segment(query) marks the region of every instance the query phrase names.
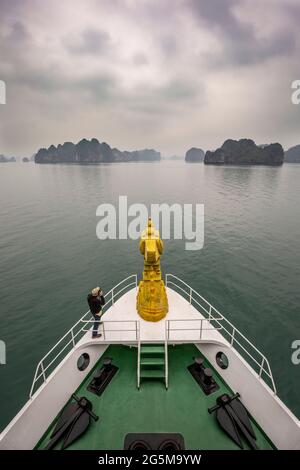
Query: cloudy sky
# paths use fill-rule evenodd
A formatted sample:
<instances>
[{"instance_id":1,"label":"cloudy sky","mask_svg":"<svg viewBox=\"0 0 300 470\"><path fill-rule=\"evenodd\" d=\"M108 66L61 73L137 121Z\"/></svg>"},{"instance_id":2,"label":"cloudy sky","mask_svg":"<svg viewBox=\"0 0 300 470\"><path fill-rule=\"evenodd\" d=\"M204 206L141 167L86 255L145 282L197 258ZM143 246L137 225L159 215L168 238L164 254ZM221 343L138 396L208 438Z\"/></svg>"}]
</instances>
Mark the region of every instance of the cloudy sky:
<instances>
[{"instance_id":1,"label":"cloudy sky","mask_svg":"<svg viewBox=\"0 0 300 470\"><path fill-rule=\"evenodd\" d=\"M183 155L189 147L194 146L210 149L218 147L227 138L249 137L260 143L281 142L285 148L300 142L299 120L300 106L291 104L291 81L300 78L299 58L300 46L300 0L54 0L0 0L0 78L7 83L7 105L0 105L0 153L19 156L30 155L40 148L54 144L94 137L122 150L149 147L154 147L165 155Z\"/></svg>"}]
</instances>

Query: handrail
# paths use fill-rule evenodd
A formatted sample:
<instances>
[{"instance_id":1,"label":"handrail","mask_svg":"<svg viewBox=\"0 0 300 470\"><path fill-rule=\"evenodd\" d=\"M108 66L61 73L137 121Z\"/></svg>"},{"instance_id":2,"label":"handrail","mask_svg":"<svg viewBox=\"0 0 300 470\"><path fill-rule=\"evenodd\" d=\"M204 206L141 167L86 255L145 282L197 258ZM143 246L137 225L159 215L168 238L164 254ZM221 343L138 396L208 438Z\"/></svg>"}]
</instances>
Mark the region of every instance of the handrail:
<instances>
[{"instance_id":1,"label":"handrail","mask_svg":"<svg viewBox=\"0 0 300 470\"><path fill-rule=\"evenodd\" d=\"M138 321L136 320L102 320L101 318L101 323L103 327L103 330L105 333L110 332L133 332L133 330L136 334L134 339L137 340L137 325ZM108 329L103 326L111 323L122 323L122 325L129 323L134 324L134 328L122 328L121 331L118 327L117 329L112 328ZM81 320L82 323L87 324L94 324L95 320L96 319L92 319L90 320ZM80 331L89 332L90 328L86 329L83 327Z\"/></svg>"},{"instance_id":2,"label":"handrail","mask_svg":"<svg viewBox=\"0 0 300 470\"><path fill-rule=\"evenodd\" d=\"M95 320L87 320L86 317L90 314L90 310L88 310L60 339L43 357L39 362L36 368L34 376L29 395L30 399L39 387L35 388L36 384L39 379L43 378L43 383L47 382L47 375L46 373L62 353L71 345L71 349L74 349L77 343L86 332L85 325ZM117 296L126 289L133 286L137 287L137 275L134 274L124 279L112 288L105 296L106 303L103 309L104 313L110 305L114 305ZM58 351L55 356L46 366L45 361L54 351ZM118 287L127 282L121 289L117 290ZM62 343L69 337L66 344L62 345ZM135 329L137 337L137 325ZM129 322L129 320L125 320L125 322ZM79 334L81 338L78 338Z\"/></svg>"},{"instance_id":3,"label":"handrail","mask_svg":"<svg viewBox=\"0 0 300 470\"><path fill-rule=\"evenodd\" d=\"M203 323L208 321L210 325L210 320L205 318L194 319L190 319L186 318L188 319L178 319L166 320L167 325L168 323L167 332L167 341L172 341L170 337L170 332L175 331L191 331L195 332L199 331L199 336L197 339L193 338L195 341L200 339L201 341L202 337L203 331L214 331L223 329L220 327L211 326L207 327L203 327ZM189 322L193 322L192 323L196 322L200 323L199 328L199 329L195 327L187 328L188 327L180 328L182 327L177 328L170 326L172 323L176 323L177 322L184 322L185 324Z\"/></svg>"},{"instance_id":4,"label":"handrail","mask_svg":"<svg viewBox=\"0 0 300 470\"><path fill-rule=\"evenodd\" d=\"M196 304L200 308L194 307L205 317L202 321L215 322L220 328L213 328L219 330L222 335L226 339L223 333L224 331L229 337L229 343L231 347L238 345L246 354L259 368L258 372L251 366L254 371L258 376L259 380L263 380L268 385L269 385L263 377L263 372L269 377L274 394L276 394L276 388L269 362L265 356L227 319L203 297L189 285L173 274L166 274L166 287L171 285L187 295L190 304ZM180 320L169 320L167 330L169 339L169 332L177 329L170 329L169 321L180 321ZM201 321L200 328L200 340L202 336L203 325ZM260 360L257 360L253 355L253 350L258 355ZM241 341L245 341L246 345L241 343ZM201 305L204 301L205 306ZM224 325L228 326L226 329ZM185 289L181 285L186 287ZM218 316L214 316L215 313ZM246 362L250 365L248 361Z\"/></svg>"}]
</instances>

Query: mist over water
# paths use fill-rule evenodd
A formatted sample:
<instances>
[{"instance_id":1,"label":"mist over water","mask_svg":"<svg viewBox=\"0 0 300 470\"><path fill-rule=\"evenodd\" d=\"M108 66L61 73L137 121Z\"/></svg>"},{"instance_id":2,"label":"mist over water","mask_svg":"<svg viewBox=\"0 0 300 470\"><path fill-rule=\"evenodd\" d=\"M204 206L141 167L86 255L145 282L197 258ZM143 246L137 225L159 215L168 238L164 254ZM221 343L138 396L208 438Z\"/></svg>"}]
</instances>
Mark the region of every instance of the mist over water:
<instances>
[{"instance_id":1,"label":"mist over water","mask_svg":"<svg viewBox=\"0 0 300 470\"><path fill-rule=\"evenodd\" d=\"M300 381L300 367L291 363L291 343L300 337L299 313L300 297L300 165L285 165L281 168L263 167L218 167L164 161L160 163L123 163L92 166L13 164L1 165L0 172L0 293L0 339L7 343L7 364L0 367L0 400L1 404L0 429L5 426L27 399L36 365L41 358L87 309L86 296L91 287L99 285L106 291L130 274L142 272L143 261L138 249L138 241L126 240L99 241L96 236L96 207L102 203L114 203L117 207L119 195L128 195L128 205L137 202L146 204L161 203L200 203L205 205L205 230L204 249L197 251L185 251L183 239L166 241L162 264L163 273L170 272L180 277L197 290L242 331L269 359L280 398L300 417L299 389Z\"/></svg>"}]
</instances>

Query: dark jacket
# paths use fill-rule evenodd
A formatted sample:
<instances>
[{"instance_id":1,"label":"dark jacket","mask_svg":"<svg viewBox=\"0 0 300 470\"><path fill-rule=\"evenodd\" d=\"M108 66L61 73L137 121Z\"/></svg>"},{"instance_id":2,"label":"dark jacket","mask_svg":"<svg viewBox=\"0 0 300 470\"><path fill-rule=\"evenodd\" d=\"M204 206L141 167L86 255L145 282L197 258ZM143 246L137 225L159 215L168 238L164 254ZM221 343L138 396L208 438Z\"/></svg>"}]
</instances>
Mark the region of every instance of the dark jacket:
<instances>
[{"instance_id":1,"label":"dark jacket","mask_svg":"<svg viewBox=\"0 0 300 470\"><path fill-rule=\"evenodd\" d=\"M98 313L102 310L102 306L106 305L105 304L105 300L103 295L101 296L94 296L90 293L87 297L87 302L88 302L91 313L94 315Z\"/></svg>"}]
</instances>

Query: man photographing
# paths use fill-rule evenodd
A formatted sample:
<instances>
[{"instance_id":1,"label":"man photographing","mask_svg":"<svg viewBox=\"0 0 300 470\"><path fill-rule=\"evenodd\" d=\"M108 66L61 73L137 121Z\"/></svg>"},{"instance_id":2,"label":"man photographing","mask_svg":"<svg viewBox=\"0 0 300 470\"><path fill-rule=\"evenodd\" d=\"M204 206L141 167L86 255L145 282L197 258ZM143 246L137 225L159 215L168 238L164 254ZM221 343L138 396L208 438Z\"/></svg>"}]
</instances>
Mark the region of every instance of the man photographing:
<instances>
[{"instance_id":1,"label":"man photographing","mask_svg":"<svg viewBox=\"0 0 300 470\"><path fill-rule=\"evenodd\" d=\"M102 336L98 331L99 326L101 322L100 323L100 319L103 313L102 308L105 304L105 300L103 294L103 293L100 287L95 287L97 288L92 289L91 293L89 293L87 297L87 301L89 305L90 310L95 320L93 327L92 336L92 338L98 338Z\"/></svg>"}]
</instances>

